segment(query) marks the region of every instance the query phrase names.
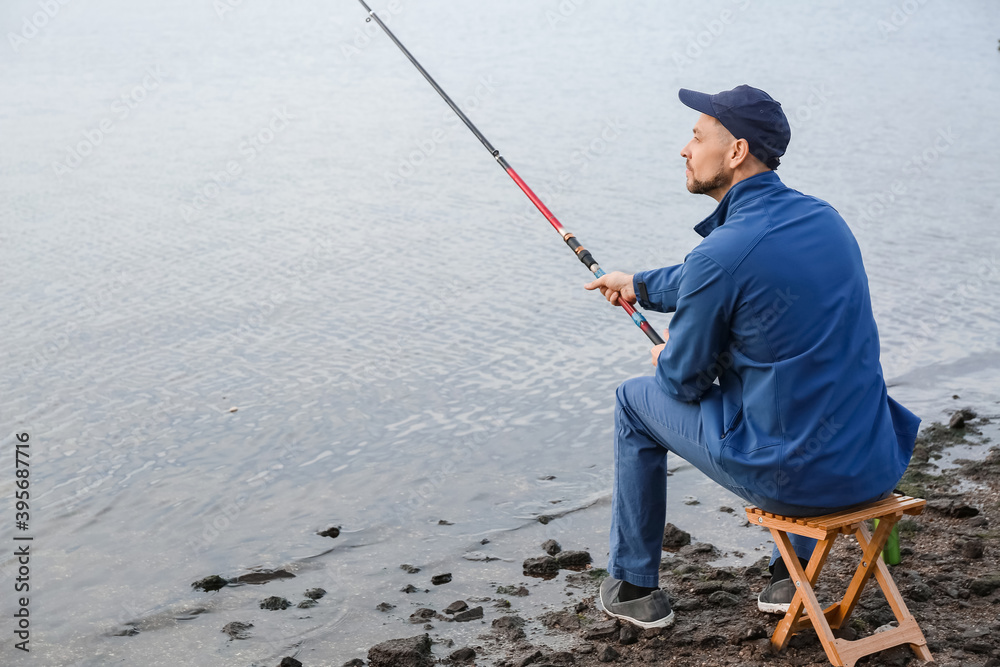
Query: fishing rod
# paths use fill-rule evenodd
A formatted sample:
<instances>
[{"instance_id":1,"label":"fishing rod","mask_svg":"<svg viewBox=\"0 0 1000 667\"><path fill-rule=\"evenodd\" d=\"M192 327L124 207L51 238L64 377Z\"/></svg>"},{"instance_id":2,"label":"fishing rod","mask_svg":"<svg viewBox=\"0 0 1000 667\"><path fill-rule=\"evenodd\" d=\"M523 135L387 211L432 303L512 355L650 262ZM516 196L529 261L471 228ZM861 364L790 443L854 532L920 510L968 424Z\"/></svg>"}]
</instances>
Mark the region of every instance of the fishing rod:
<instances>
[{"instance_id":1,"label":"fishing rod","mask_svg":"<svg viewBox=\"0 0 1000 667\"><path fill-rule=\"evenodd\" d=\"M546 206L463 112L420 64L364 0L358 0L370 16L365 21L374 19L388 36L479 140L499 164L549 222L579 259L593 274L598 279L605 274L591 254L576 238L572 233L567 232L559 221ZM663 339L657 334L641 313L623 299L619 298L617 303L656 346L664 343Z\"/></svg>"}]
</instances>

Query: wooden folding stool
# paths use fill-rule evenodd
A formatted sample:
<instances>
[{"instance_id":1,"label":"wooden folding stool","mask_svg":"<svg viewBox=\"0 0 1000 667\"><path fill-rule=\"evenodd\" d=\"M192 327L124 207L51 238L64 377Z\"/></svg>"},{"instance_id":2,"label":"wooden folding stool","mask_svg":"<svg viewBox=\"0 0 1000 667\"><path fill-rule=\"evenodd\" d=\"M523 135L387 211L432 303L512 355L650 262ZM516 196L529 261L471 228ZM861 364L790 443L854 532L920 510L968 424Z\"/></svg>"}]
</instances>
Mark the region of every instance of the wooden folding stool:
<instances>
[{"instance_id":1,"label":"wooden folding stool","mask_svg":"<svg viewBox=\"0 0 1000 667\"><path fill-rule=\"evenodd\" d=\"M750 522L769 528L797 589L788 611L779 623L771 638L772 646L779 651L784 649L792 635L810 626L814 628L831 663L837 666L853 667L859 658L902 644L909 644L918 658L925 661L933 660L925 638L916 621L907 608L881 556L884 545L895 525L904 514L917 515L923 511L926 500L896 494L888 498L856 509L815 517L789 517L768 513L756 507L747 507L746 512ZM822 610L812 589L839 534L854 534L862 552L861 560L842 600ZM873 574L898 621L898 627L854 641L835 638L832 631L846 625L868 581ZM816 538L818 542L804 571L791 545L788 533ZM879 519L878 525L873 536L864 522L870 519Z\"/></svg>"}]
</instances>

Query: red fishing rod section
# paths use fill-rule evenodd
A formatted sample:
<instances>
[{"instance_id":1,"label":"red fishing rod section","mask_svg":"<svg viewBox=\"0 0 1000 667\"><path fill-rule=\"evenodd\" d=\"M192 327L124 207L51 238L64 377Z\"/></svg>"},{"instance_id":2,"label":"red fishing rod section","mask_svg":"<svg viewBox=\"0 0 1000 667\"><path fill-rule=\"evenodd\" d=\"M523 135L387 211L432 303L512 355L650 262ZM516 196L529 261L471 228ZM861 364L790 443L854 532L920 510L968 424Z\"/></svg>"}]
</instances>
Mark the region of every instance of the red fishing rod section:
<instances>
[{"instance_id":1,"label":"red fishing rod section","mask_svg":"<svg viewBox=\"0 0 1000 667\"><path fill-rule=\"evenodd\" d=\"M565 230L557 218L506 161L503 157L412 55L364 0L358 1L369 14L368 21L374 19L386 34L487 149L498 163L544 216L586 267L598 278L606 274L591 254L573 235ZM664 344L663 340L642 315L633 306L620 298L617 303L630 317L654 345Z\"/></svg>"}]
</instances>

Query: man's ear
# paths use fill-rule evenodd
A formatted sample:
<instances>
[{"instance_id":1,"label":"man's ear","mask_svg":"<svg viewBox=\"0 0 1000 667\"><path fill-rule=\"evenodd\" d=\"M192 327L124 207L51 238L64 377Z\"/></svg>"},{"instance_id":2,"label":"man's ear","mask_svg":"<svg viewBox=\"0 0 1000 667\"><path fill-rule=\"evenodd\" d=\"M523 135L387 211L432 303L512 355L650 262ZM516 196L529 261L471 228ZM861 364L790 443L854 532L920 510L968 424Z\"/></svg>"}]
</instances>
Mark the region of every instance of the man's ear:
<instances>
[{"instance_id":1,"label":"man's ear","mask_svg":"<svg viewBox=\"0 0 1000 667\"><path fill-rule=\"evenodd\" d=\"M730 156L730 166L735 169L745 162L750 154L748 141L742 138L736 140L733 144Z\"/></svg>"}]
</instances>

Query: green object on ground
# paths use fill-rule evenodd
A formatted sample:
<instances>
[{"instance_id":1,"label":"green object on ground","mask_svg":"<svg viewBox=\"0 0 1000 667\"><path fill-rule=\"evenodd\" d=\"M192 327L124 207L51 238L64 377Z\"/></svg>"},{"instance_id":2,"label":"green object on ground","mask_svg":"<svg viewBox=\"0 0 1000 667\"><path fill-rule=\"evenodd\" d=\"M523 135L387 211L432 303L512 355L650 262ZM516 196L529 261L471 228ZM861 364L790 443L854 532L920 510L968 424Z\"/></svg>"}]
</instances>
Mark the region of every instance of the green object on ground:
<instances>
[{"instance_id":1,"label":"green object on ground","mask_svg":"<svg viewBox=\"0 0 1000 667\"><path fill-rule=\"evenodd\" d=\"M898 565L901 561L898 524L893 526L893 528L889 536L883 549L882 555L885 562L890 565ZM879 521L877 518L874 524L877 531Z\"/></svg>"}]
</instances>

